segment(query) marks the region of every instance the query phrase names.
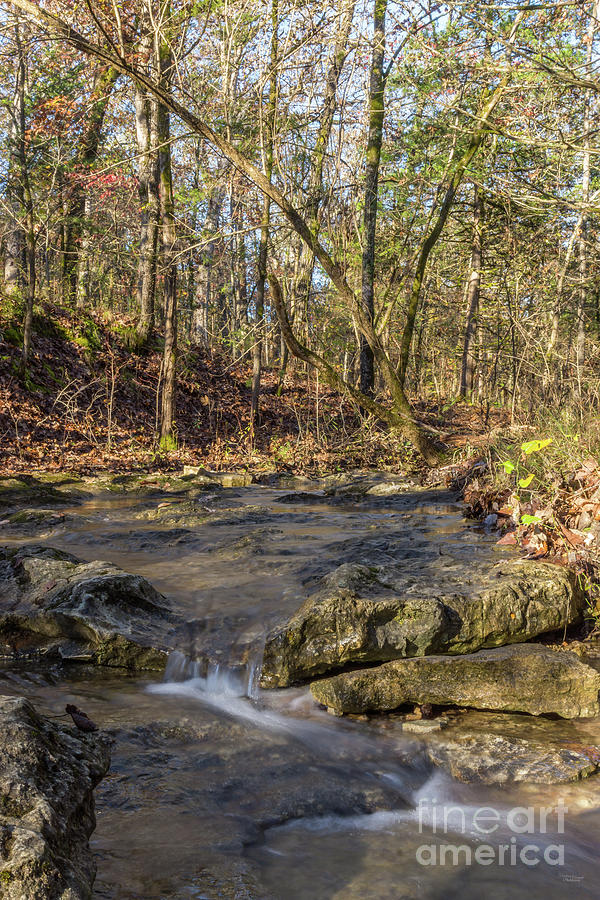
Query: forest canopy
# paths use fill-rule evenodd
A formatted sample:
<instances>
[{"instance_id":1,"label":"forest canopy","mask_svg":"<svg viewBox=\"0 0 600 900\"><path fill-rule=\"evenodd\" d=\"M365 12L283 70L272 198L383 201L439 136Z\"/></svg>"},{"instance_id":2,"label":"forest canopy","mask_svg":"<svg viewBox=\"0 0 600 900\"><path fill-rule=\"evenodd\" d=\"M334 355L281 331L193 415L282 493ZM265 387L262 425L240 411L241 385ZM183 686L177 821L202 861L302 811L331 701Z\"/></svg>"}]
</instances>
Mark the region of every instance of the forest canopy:
<instances>
[{"instance_id":1,"label":"forest canopy","mask_svg":"<svg viewBox=\"0 0 600 900\"><path fill-rule=\"evenodd\" d=\"M2 314L19 323L22 378L36 353L34 318L40 304L129 316L128 348L140 354L159 338L162 360L157 379L157 438L164 450L176 446L178 347L196 346L252 361L250 437L261 424L261 378L265 367L276 368L281 390L288 371L315 373L355 405L401 434L433 465L440 448L414 412L414 400L449 397L533 412L597 412L600 306L597 255L598 3L435 3L347 0L331 5L289 2L143 0L87 2L2 0L0 50Z\"/></svg>"}]
</instances>

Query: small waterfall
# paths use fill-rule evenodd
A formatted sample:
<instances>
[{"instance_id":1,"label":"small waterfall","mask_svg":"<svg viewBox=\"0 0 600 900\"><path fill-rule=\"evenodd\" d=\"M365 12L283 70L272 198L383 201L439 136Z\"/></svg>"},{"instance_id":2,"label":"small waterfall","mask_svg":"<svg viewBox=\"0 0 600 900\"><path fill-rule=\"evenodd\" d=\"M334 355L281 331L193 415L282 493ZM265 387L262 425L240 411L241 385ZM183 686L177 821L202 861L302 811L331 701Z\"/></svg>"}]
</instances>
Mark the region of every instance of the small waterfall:
<instances>
[{"instance_id":1,"label":"small waterfall","mask_svg":"<svg viewBox=\"0 0 600 900\"><path fill-rule=\"evenodd\" d=\"M245 697L256 700L260 691L260 677L264 647L264 637L259 646L253 651L245 664L237 664L230 666L210 661L193 659L179 650L170 651L163 679L163 684L176 684L190 681L207 694L229 697Z\"/></svg>"},{"instance_id":2,"label":"small waterfall","mask_svg":"<svg viewBox=\"0 0 600 900\"><path fill-rule=\"evenodd\" d=\"M190 658L180 651L174 650L169 654L163 679L164 682L180 682L200 676L200 663Z\"/></svg>"}]
</instances>

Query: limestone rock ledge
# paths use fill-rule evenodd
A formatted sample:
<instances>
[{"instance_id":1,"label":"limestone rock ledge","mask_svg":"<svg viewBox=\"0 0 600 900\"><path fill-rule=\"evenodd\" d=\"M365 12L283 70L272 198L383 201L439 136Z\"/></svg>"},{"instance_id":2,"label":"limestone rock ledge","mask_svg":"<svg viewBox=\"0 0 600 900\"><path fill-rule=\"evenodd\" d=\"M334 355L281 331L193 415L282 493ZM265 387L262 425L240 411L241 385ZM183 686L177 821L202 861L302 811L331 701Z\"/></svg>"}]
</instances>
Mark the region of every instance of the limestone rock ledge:
<instances>
[{"instance_id":1,"label":"limestone rock ledge","mask_svg":"<svg viewBox=\"0 0 600 900\"><path fill-rule=\"evenodd\" d=\"M84 562L65 552L39 545L24 545L17 548L0 548L0 658L20 658L41 655L54 656L64 660L83 661L104 665L137 669L162 670L166 662L170 631L181 622L171 609L168 601L144 577L127 573L111 563L98 561Z\"/></svg>"},{"instance_id":2,"label":"limestone rock ledge","mask_svg":"<svg viewBox=\"0 0 600 900\"><path fill-rule=\"evenodd\" d=\"M261 681L263 688L284 687L348 667L437 654L468 654L481 649L523 642L580 621L585 607L584 597L574 572L550 563L510 559L479 573L469 582L454 581L414 583L404 577L401 569L391 573L377 567L344 564L323 579L318 589L289 620L271 631L266 642Z\"/></svg>"},{"instance_id":3,"label":"limestone rock ledge","mask_svg":"<svg viewBox=\"0 0 600 900\"><path fill-rule=\"evenodd\" d=\"M362 713L368 711L389 711L410 703L529 713L534 715L554 714L566 719L597 716L599 712L600 673L584 663L573 653L555 650L538 644L518 644L461 656L433 656L393 661L371 668L344 673L315 682L311 686L312 694L319 702L340 713Z\"/></svg>"}]
</instances>

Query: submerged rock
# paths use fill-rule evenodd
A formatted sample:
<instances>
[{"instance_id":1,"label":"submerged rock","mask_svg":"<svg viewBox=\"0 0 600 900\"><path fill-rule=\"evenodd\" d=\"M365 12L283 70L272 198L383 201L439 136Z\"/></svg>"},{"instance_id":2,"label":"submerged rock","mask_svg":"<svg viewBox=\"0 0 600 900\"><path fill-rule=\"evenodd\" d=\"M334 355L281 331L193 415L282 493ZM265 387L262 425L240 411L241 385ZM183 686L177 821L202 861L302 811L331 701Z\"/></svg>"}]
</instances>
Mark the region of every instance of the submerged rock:
<instances>
[{"instance_id":1,"label":"submerged rock","mask_svg":"<svg viewBox=\"0 0 600 900\"><path fill-rule=\"evenodd\" d=\"M91 899L95 867L88 840L95 826L93 788L107 772L110 762L109 744L103 736L82 734L72 727L57 724L38 714L32 705L22 698L0 697L0 895L7 900L87 900Z\"/></svg>"},{"instance_id":2,"label":"submerged rock","mask_svg":"<svg viewBox=\"0 0 600 900\"><path fill-rule=\"evenodd\" d=\"M449 727L436 734L429 735L424 745L427 755L433 764L447 771L458 781L491 784L505 784L517 782L559 784L576 781L597 773L600 766L600 745L584 730L587 723L579 721L552 720L505 713L499 714L469 712L455 715Z\"/></svg>"},{"instance_id":3,"label":"submerged rock","mask_svg":"<svg viewBox=\"0 0 600 900\"><path fill-rule=\"evenodd\" d=\"M393 710L407 703L432 704L439 706L462 706L480 709L527 712L535 715L555 714L565 718L591 717L599 714L600 673L581 662L574 653L556 651L538 644L518 644L461 656L432 656L392 661L373 668L345 673L313 683L310 691L318 701L337 712L346 713Z\"/></svg>"},{"instance_id":4,"label":"submerged rock","mask_svg":"<svg viewBox=\"0 0 600 900\"><path fill-rule=\"evenodd\" d=\"M581 620L585 602L575 574L564 568L547 563L511 559L502 562L479 576L477 585L451 584L437 588L402 580L401 573L395 579L384 569L346 564L322 580L320 588L287 623L274 629L267 638L262 677L263 687L282 687L354 664L385 662L390 660L444 653L465 654L481 649L522 642Z\"/></svg>"},{"instance_id":5,"label":"submerged rock","mask_svg":"<svg viewBox=\"0 0 600 900\"><path fill-rule=\"evenodd\" d=\"M0 655L13 658L42 653L74 660L85 660L102 665L161 670L165 664L169 630L179 621L171 611L167 600L143 577L129 574L110 563L97 561L86 563L69 554L48 547L26 545L18 548L0 548Z\"/></svg>"}]
</instances>

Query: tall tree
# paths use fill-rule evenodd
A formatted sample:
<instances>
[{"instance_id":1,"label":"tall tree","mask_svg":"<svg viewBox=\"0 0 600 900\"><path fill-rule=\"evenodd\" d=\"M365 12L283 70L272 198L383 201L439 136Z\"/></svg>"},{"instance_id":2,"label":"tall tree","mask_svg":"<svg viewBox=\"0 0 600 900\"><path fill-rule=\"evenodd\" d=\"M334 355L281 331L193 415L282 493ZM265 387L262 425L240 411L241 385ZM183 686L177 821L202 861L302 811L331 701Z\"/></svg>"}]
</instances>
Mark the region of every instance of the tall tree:
<instances>
[{"instance_id":1,"label":"tall tree","mask_svg":"<svg viewBox=\"0 0 600 900\"><path fill-rule=\"evenodd\" d=\"M387 0L374 0L373 25L373 43L369 93L369 127L366 154L366 164L364 206L364 224L361 289L361 300L363 315L373 324L375 313L375 247L377 216L379 171L383 137L385 80L384 75L385 37L385 23ZM374 352L367 337L362 333L360 341L360 383L361 391L368 395L372 394L374 387Z\"/></svg>"},{"instance_id":2,"label":"tall tree","mask_svg":"<svg viewBox=\"0 0 600 900\"><path fill-rule=\"evenodd\" d=\"M477 324L480 296L482 257L482 238L484 214L483 198L476 183L473 190L473 225L470 267L466 293L466 320L463 345L463 352L461 365L460 396L470 398L473 391L475 360L473 345Z\"/></svg>"},{"instance_id":3,"label":"tall tree","mask_svg":"<svg viewBox=\"0 0 600 900\"><path fill-rule=\"evenodd\" d=\"M255 299L255 327L252 357L253 361L251 407L251 427L253 436L259 421L259 409L263 348L263 339L262 335L265 312L265 291L267 276L267 261L271 207L271 199L268 193L264 193L263 200L262 220L259 237ZM278 0L271 0L271 40L270 51L267 107L261 134L264 176L270 184L273 174L275 129L277 110L279 39L279 13Z\"/></svg>"}]
</instances>

